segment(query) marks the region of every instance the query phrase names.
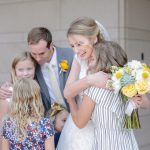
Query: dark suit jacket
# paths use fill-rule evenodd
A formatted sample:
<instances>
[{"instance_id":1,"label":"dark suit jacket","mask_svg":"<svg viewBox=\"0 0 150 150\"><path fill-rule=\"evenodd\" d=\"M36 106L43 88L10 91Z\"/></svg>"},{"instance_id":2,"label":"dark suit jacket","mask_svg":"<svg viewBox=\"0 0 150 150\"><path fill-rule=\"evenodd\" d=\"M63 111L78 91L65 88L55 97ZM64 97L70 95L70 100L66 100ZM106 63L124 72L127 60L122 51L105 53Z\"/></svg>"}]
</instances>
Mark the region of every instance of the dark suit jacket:
<instances>
[{"instance_id":1,"label":"dark suit jacket","mask_svg":"<svg viewBox=\"0 0 150 150\"><path fill-rule=\"evenodd\" d=\"M68 48L60 48L56 47L57 57L58 66L59 64L62 60L67 60L69 65L69 69L65 72L62 71L60 75L59 76L60 84L60 88L63 98L63 92L67 79L70 72L71 67L73 59L74 54L72 50ZM46 112L50 109L51 103L51 99L49 94L48 89L42 74L40 65L37 65L35 73L35 77L39 84L40 85L42 98L43 104L45 108L45 112ZM69 111L69 108L68 103L67 103L65 98L64 98L68 109ZM60 72L60 67L58 69Z\"/></svg>"}]
</instances>

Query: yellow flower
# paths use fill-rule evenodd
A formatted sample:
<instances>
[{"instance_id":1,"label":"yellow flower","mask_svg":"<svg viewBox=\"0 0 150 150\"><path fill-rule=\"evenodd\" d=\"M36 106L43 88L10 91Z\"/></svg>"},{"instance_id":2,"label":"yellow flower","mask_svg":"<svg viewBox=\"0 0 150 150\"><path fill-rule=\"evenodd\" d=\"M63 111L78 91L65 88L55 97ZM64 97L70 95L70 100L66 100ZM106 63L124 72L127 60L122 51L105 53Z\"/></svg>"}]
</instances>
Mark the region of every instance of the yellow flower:
<instances>
[{"instance_id":1,"label":"yellow flower","mask_svg":"<svg viewBox=\"0 0 150 150\"><path fill-rule=\"evenodd\" d=\"M125 86L121 89L121 90L124 95L128 97L132 97L136 95L137 93L137 92L136 88L134 84L129 84Z\"/></svg>"},{"instance_id":2,"label":"yellow flower","mask_svg":"<svg viewBox=\"0 0 150 150\"><path fill-rule=\"evenodd\" d=\"M61 70L66 71L69 69L68 61L66 60L62 60L59 65L61 69Z\"/></svg>"},{"instance_id":3,"label":"yellow flower","mask_svg":"<svg viewBox=\"0 0 150 150\"><path fill-rule=\"evenodd\" d=\"M145 80L146 79L149 77L149 73L146 71L145 70L142 74L142 76Z\"/></svg>"},{"instance_id":4,"label":"yellow flower","mask_svg":"<svg viewBox=\"0 0 150 150\"><path fill-rule=\"evenodd\" d=\"M122 72L118 71L117 71L115 75L117 79L120 79L122 75Z\"/></svg>"},{"instance_id":5,"label":"yellow flower","mask_svg":"<svg viewBox=\"0 0 150 150\"><path fill-rule=\"evenodd\" d=\"M150 74L150 69L146 64L142 64L144 68L144 70L149 72Z\"/></svg>"},{"instance_id":6,"label":"yellow flower","mask_svg":"<svg viewBox=\"0 0 150 150\"><path fill-rule=\"evenodd\" d=\"M139 80L141 81L137 81L135 84L135 86L138 92L138 94L142 94L141 95L146 93L150 91L150 86L146 80Z\"/></svg>"}]
</instances>

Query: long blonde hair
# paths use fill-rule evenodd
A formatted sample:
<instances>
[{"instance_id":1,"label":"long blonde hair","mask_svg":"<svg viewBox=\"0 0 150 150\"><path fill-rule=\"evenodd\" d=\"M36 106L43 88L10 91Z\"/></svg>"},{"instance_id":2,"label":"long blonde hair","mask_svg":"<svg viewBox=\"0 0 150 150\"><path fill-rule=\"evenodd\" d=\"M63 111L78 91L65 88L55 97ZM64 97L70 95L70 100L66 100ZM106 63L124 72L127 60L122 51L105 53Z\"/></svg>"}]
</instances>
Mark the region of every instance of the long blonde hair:
<instances>
[{"instance_id":1,"label":"long blonde hair","mask_svg":"<svg viewBox=\"0 0 150 150\"><path fill-rule=\"evenodd\" d=\"M29 52L25 51L26 52L23 52L19 54L16 56L15 57L12 62L11 67L11 79L12 83L14 83L18 80L16 74L16 65L19 63L17 62L23 61L28 59L32 61L30 62L33 62L34 66L36 66L36 64L35 60L34 60Z\"/></svg>"},{"instance_id":2,"label":"long blonde hair","mask_svg":"<svg viewBox=\"0 0 150 150\"><path fill-rule=\"evenodd\" d=\"M27 78L29 79L22 79L18 81L14 84L13 91L13 95L11 104L9 112L10 119L14 122L15 126L15 135L17 139L18 140L20 141L26 138L26 133L27 125L32 122L37 122L40 118L44 116L44 109L41 98L40 89L39 85L38 84L35 80L31 79Z\"/></svg>"},{"instance_id":3,"label":"long blonde hair","mask_svg":"<svg viewBox=\"0 0 150 150\"><path fill-rule=\"evenodd\" d=\"M96 58L96 62L94 67L91 68L92 72L102 71L107 73L111 73L111 67L114 66L123 67L127 62L127 55L125 51L124 51L120 45L115 42L111 41L104 41L100 43L97 43L94 47L95 51L94 49L95 54L94 54Z\"/></svg>"},{"instance_id":4,"label":"long blonde hair","mask_svg":"<svg viewBox=\"0 0 150 150\"><path fill-rule=\"evenodd\" d=\"M82 17L84 18L79 18L72 22L72 23L69 28L67 32L67 37L73 35L80 35L88 37L97 37L97 42L100 42L105 40L103 35L100 30L99 27L94 19L86 17Z\"/></svg>"}]
</instances>

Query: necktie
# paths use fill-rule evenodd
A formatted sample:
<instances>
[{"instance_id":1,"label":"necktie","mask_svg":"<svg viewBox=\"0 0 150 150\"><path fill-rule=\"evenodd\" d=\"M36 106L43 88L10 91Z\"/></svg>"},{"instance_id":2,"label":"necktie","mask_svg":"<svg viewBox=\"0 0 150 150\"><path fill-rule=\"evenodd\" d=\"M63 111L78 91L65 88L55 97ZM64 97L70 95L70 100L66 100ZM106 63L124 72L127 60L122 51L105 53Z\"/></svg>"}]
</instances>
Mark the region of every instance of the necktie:
<instances>
[{"instance_id":1,"label":"necktie","mask_svg":"<svg viewBox=\"0 0 150 150\"><path fill-rule=\"evenodd\" d=\"M54 69L52 65L48 65L48 69L49 73L51 86L54 94L55 94L56 98L56 101L60 104L64 106L66 109L66 105L62 96L61 93L58 83L57 78L56 80L56 75L54 71Z\"/></svg>"}]
</instances>

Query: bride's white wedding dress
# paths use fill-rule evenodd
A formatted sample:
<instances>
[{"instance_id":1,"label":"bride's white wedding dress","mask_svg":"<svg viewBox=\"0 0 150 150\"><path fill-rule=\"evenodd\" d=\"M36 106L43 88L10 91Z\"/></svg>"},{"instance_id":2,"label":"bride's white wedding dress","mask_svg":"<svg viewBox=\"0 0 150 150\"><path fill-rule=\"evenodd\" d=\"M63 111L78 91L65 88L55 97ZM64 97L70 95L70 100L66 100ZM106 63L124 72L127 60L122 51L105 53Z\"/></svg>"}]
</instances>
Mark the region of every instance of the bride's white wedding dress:
<instances>
[{"instance_id":1,"label":"bride's white wedding dress","mask_svg":"<svg viewBox=\"0 0 150 150\"><path fill-rule=\"evenodd\" d=\"M84 128L80 129L76 126L72 119L71 114L70 114L67 120L63 129L58 143L57 150L92 150L92 146L94 142L94 126L91 120L88 123ZM81 67L80 75L79 78L82 78L86 76L87 68L87 63L85 61L81 61L76 55L75 57L76 59L79 63ZM79 105L82 99L82 93L80 93L77 100L77 102Z\"/></svg>"}]
</instances>

